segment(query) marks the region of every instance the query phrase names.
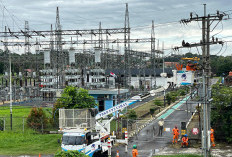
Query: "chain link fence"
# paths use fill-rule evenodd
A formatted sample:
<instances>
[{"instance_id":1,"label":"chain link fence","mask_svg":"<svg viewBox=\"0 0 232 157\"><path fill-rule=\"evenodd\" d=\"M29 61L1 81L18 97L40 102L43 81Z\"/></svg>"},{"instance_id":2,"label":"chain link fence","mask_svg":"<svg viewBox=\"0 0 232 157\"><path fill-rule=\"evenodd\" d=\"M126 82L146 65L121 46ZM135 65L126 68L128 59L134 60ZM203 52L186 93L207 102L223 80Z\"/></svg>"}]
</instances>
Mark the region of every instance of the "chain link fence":
<instances>
[{"instance_id":1,"label":"chain link fence","mask_svg":"<svg viewBox=\"0 0 232 157\"><path fill-rule=\"evenodd\" d=\"M12 120L12 124L11 122L11 118L9 117L0 117L0 131L11 131L21 133L27 132L31 132L33 129L29 127L28 128L27 122L27 118L25 117L13 117ZM42 119L37 123L41 123L41 127L37 130L35 131L38 131L42 133L48 132L50 130L57 130L50 122L49 124L49 119L47 119L46 125Z\"/></svg>"},{"instance_id":2,"label":"chain link fence","mask_svg":"<svg viewBox=\"0 0 232 157\"><path fill-rule=\"evenodd\" d=\"M0 130L3 131L7 131L22 132L26 132L24 131L28 130L26 123L26 118L24 117L14 117L13 116L12 121L11 123L11 118L9 117L0 117Z\"/></svg>"}]
</instances>

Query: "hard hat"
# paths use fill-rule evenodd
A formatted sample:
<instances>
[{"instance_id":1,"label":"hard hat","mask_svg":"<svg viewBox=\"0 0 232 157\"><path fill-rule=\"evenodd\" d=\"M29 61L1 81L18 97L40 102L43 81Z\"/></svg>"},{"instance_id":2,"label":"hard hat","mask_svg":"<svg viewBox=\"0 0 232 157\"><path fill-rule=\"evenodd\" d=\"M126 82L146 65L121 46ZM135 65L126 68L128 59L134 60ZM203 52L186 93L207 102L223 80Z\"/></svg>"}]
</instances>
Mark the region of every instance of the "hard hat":
<instances>
[{"instance_id":1,"label":"hard hat","mask_svg":"<svg viewBox=\"0 0 232 157\"><path fill-rule=\"evenodd\" d=\"M135 145L133 145L133 149L136 149L138 147Z\"/></svg>"},{"instance_id":2,"label":"hard hat","mask_svg":"<svg viewBox=\"0 0 232 157\"><path fill-rule=\"evenodd\" d=\"M187 134L183 135L186 137L187 137Z\"/></svg>"}]
</instances>

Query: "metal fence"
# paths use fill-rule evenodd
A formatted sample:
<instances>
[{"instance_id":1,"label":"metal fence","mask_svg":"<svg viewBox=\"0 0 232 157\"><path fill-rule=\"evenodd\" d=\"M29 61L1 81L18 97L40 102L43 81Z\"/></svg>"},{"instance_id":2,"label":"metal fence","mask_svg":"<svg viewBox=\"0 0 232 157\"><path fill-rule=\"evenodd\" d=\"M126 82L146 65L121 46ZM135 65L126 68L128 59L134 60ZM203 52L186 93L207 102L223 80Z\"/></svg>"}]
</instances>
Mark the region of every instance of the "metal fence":
<instances>
[{"instance_id":1,"label":"metal fence","mask_svg":"<svg viewBox=\"0 0 232 157\"><path fill-rule=\"evenodd\" d=\"M77 128L75 127L84 128L93 128L95 125L95 110L93 109L59 109L59 128Z\"/></svg>"},{"instance_id":2,"label":"metal fence","mask_svg":"<svg viewBox=\"0 0 232 157\"><path fill-rule=\"evenodd\" d=\"M11 118L9 117L0 117L0 130L3 131L9 131L20 132L24 132L28 130L28 128L26 124L26 118L24 117L14 117L13 116L12 121L11 123Z\"/></svg>"},{"instance_id":3,"label":"metal fence","mask_svg":"<svg viewBox=\"0 0 232 157\"><path fill-rule=\"evenodd\" d=\"M34 128L30 128L27 124L27 118L25 117L13 117L11 123L11 118L9 117L0 117L0 131L10 131L22 133L27 132L31 132L33 129ZM59 130L48 121L47 121L45 125L43 120L41 120L41 127L35 131L38 131L42 133L45 133L46 131L53 130ZM49 120L48 118L47 120Z\"/></svg>"}]
</instances>

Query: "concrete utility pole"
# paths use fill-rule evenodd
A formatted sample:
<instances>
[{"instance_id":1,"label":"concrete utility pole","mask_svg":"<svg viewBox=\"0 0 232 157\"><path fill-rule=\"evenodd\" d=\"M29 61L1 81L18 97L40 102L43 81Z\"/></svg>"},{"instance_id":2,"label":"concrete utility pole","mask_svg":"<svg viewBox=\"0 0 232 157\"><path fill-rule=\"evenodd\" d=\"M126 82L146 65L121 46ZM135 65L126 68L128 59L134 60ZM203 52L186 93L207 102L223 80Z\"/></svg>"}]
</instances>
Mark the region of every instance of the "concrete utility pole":
<instances>
[{"instance_id":1,"label":"concrete utility pole","mask_svg":"<svg viewBox=\"0 0 232 157\"><path fill-rule=\"evenodd\" d=\"M204 17L202 19L202 39L203 45L202 49L203 63L203 92L204 97L203 112L204 121L203 134L203 139L204 139L202 143L204 154L205 157L209 156L209 154L210 154L208 150L209 150L208 141L208 125L207 125L209 118L208 120L207 113L207 107L208 109L207 102L207 78L206 80L207 73L205 73L206 69L206 64L207 66L206 60L207 56L206 58L206 29L207 31L207 37L208 37L208 25L207 26L207 30L205 26L206 22L206 4L204 4ZM209 42L208 38L207 39L207 52L209 52L208 48L208 42ZM209 20L207 18L207 25Z\"/></svg>"},{"instance_id":2,"label":"concrete utility pole","mask_svg":"<svg viewBox=\"0 0 232 157\"><path fill-rule=\"evenodd\" d=\"M228 15L224 13L220 13L218 10L217 13L212 15L208 14L208 17L206 14L206 4L204 4L204 16L200 17L197 14L196 17L193 17L193 13L190 13L190 19L184 19L180 21L185 24L190 22L193 21L202 21L202 40L201 42L196 44L182 45L182 47L176 47L173 49L177 49L185 47L191 47L202 46L203 69L202 76L203 74L203 121L204 119L203 126L203 139L202 145L203 149L204 157L206 157L210 156L210 149L209 140L210 120L210 108L209 104L210 96L210 77L211 73L210 64L210 45L213 44L220 44L224 43L222 41L218 41L217 37L215 42L214 37L212 39L212 43L210 40L210 25L211 25L213 21L218 21L218 23L223 20L223 17Z\"/></svg>"}]
</instances>

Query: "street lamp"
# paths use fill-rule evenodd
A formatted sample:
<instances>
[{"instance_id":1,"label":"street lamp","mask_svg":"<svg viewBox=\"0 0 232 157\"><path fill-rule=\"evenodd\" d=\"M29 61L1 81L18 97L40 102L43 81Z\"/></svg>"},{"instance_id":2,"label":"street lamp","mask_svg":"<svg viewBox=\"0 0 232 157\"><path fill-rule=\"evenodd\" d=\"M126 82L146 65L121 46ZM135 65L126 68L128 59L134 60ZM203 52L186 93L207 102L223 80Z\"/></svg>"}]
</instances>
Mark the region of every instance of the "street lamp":
<instances>
[{"instance_id":1,"label":"street lamp","mask_svg":"<svg viewBox=\"0 0 232 157\"><path fill-rule=\"evenodd\" d=\"M10 68L10 71L9 69L10 73L10 117L11 127L11 131L12 129L12 80L11 82L12 77L11 66L11 56L9 51L9 62L10 66L9 64Z\"/></svg>"}]
</instances>

